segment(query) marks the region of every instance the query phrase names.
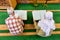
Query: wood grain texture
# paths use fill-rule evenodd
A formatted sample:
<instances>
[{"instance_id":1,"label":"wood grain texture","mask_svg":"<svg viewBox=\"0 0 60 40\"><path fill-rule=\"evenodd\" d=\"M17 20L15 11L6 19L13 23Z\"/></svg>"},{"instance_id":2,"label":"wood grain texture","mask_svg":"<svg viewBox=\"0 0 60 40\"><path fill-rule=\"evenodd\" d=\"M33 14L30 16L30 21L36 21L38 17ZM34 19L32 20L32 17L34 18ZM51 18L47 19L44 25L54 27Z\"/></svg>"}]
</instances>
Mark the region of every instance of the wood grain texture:
<instances>
[{"instance_id":1,"label":"wood grain texture","mask_svg":"<svg viewBox=\"0 0 60 40\"><path fill-rule=\"evenodd\" d=\"M35 29L36 24L35 26L32 24L25 24L24 29ZM0 25L0 30L8 30L8 27L5 25ZM60 23L55 24L56 26L56 28L60 28Z\"/></svg>"},{"instance_id":2,"label":"wood grain texture","mask_svg":"<svg viewBox=\"0 0 60 40\"><path fill-rule=\"evenodd\" d=\"M25 24L24 29L35 29L33 24ZM8 30L8 27L5 25L0 25L0 30Z\"/></svg>"},{"instance_id":3,"label":"wood grain texture","mask_svg":"<svg viewBox=\"0 0 60 40\"><path fill-rule=\"evenodd\" d=\"M24 33L17 35L16 36L20 36L29 35L37 35L36 32L24 32ZM9 33L0 33L0 36L13 36L15 35L13 35ZM53 34L60 34L60 31L55 31L53 32L51 33Z\"/></svg>"}]
</instances>

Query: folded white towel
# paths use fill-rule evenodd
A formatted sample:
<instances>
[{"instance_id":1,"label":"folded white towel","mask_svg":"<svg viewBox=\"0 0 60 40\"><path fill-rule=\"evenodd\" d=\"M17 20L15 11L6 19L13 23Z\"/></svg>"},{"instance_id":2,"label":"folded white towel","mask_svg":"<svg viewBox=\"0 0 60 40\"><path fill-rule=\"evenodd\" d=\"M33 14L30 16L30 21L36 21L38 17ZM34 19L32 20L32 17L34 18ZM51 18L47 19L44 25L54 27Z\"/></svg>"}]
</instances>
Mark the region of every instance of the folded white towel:
<instances>
[{"instance_id":1,"label":"folded white towel","mask_svg":"<svg viewBox=\"0 0 60 40\"><path fill-rule=\"evenodd\" d=\"M16 16L18 16L24 20L27 20L27 11L25 10L14 10Z\"/></svg>"},{"instance_id":2,"label":"folded white towel","mask_svg":"<svg viewBox=\"0 0 60 40\"><path fill-rule=\"evenodd\" d=\"M46 12L46 10L34 10L33 12L32 10L33 19L36 20L44 19L44 16Z\"/></svg>"}]
</instances>

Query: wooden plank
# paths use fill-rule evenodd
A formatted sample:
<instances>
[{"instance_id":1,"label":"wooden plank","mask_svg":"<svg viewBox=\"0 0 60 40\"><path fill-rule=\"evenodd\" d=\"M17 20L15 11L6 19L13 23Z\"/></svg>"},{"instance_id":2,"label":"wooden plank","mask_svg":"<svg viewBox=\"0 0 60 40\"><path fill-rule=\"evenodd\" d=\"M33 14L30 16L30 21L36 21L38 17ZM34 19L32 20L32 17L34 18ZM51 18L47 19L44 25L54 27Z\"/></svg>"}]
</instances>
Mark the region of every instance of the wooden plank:
<instances>
[{"instance_id":1,"label":"wooden plank","mask_svg":"<svg viewBox=\"0 0 60 40\"><path fill-rule=\"evenodd\" d=\"M17 35L16 36L20 36L29 35L37 35L36 32L24 32L24 33ZM0 33L0 36L13 36L15 35L13 35L10 33ZM53 32L51 33L53 34L60 34L60 31L55 31Z\"/></svg>"},{"instance_id":2,"label":"wooden plank","mask_svg":"<svg viewBox=\"0 0 60 40\"><path fill-rule=\"evenodd\" d=\"M60 3L59 0L47 0L47 2L48 3ZM38 0L37 3L45 3L46 1L46 0Z\"/></svg>"},{"instance_id":3,"label":"wooden plank","mask_svg":"<svg viewBox=\"0 0 60 40\"><path fill-rule=\"evenodd\" d=\"M46 10L48 11L59 12L60 12L60 10ZM0 10L0 11L5 12L7 11L5 10ZM35 11L33 10L25 10L28 11Z\"/></svg>"},{"instance_id":4,"label":"wooden plank","mask_svg":"<svg viewBox=\"0 0 60 40\"><path fill-rule=\"evenodd\" d=\"M57 23L55 24L56 28L60 28L60 23ZM37 27L37 23L34 19L34 26Z\"/></svg>"},{"instance_id":5,"label":"wooden plank","mask_svg":"<svg viewBox=\"0 0 60 40\"><path fill-rule=\"evenodd\" d=\"M36 1L34 0L16 0L18 4L19 3L34 3Z\"/></svg>"},{"instance_id":6,"label":"wooden plank","mask_svg":"<svg viewBox=\"0 0 60 40\"><path fill-rule=\"evenodd\" d=\"M35 29L33 24L25 24L24 29ZM8 27L5 25L0 25L0 30L8 30Z\"/></svg>"},{"instance_id":7,"label":"wooden plank","mask_svg":"<svg viewBox=\"0 0 60 40\"><path fill-rule=\"evenodd\" d=\"M0 10L0 12L6 12L8 10Z\"/></svg>"},{"instance_id":8,"label":"wooden plank","mask_svg":"<svg viewBox=\"0 0 60 40\"><path fill-rule=\"evenodd\" d=\"M6 9L8 7L6 6L0 6L0 9Z\"/></svg>"},{"instance_id":9,"label":"wooden plank","mask_svg":"<svg viewBox=\"0 0 60 40\"><path fill-rule=\"evenodd\" d=\"M28 35L36 35L36 32L27 32L23 33L16 36ZM15 36L9 33L0 33L0 36Z\"/></svg>"},{"instance_id":10,"label":"wooden plank","mask_svg":"<svg viewBox=\"0 0 60 40\"><path fill-rule=\"evenodd\" d=\"M25 24L24 29L35 29L35 28L33 24Z\"/></svg>"},{"instance_id":11,"label":"wooden plank","mask_svg":"<svg viewBox=\"0 0 60 40\"><path fill-rule=\"evenodd\" d=\"M53 34L60 34L60 31L55 31L53 32L51 33Z\"/></svg>"},{"instance_id":12,"label":"wooden plank","mask_svg":"<svg viewBox=\"0 0 60 40\"><path fill-rule=\"evenodd\" d=\"M47 1L45 0L29 0L25 1L17 0L17 3L25 3L23 2L29 3L35 3L35 1L38 3L45 3ZM49 4L50 3L60 3L59 0L47 0ZM32 1L33 2L31 2L31 1Z\"/></svg>"},{"instance_id":13,"label":"wooden plank","mask_svg":"<svg viewBox=\"0 0 60 40\"><path fill-rule=\"evenodd\" d=\"M60 10L46 10L48 11L59 12L60 12Z\"/></svg>"},{"instance_id":14,"label":"wooden plank","mask_svg":"<svg viewBox=\"0 0 60 40\"><path fill-rule=\"evenodd\" d=\"M60 12L60 10L45 10L48 11L59 12ZM28 11L35 11L33 10L25 10Z\"/></svg>"},{"instance_id":15,"label":"wooden plank","mask_svg":"<svg viewBox=\"0 0 60 40\"><path fill-rule=\"evenodd\" d=\"M50 0L52 1L48 1L47 3L60 3L59 0Z\"/></svg>"},{"instance_id":16,"label":"wooden plank","mask_svg":"<svg viewBox=\"0 0 60 40\"><path fill-rule=\"evenodd\" d=\"M25 29L35 29L34 25L32 24L25 24L24 30ZM7 26L5 25L0 25L0 30L8 30ZM56 26L56 28L60 28L60 23L55 24Z\"/></svg>"},{"instance_id":17,"label":"wooden plank","mask_svg":"<svg viewBox=\"0 0 60 40\"><path fill-rule=\"evenodd\" d=\"M56 23L58 24L55 24L56 28L60 28L60 23Z\"/></svg>"}]
</instances>

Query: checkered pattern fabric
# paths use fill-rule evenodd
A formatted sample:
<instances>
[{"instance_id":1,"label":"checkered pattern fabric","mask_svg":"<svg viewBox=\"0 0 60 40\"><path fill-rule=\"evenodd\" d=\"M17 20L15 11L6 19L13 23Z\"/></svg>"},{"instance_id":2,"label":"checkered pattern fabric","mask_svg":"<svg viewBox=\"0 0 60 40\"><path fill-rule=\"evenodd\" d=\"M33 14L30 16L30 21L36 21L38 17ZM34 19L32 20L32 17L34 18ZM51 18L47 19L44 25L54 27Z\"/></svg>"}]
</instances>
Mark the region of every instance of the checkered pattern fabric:
<instances>
[{"instance_id":1,"label":"checkered pattern fabric","mask_svg":"<svg viewBox=\"0 0 60 40\"><path fill-rule=\"evenodd\" d=\"M9 30L11 34L15 35L19 34L23 32L23 26L24 24L22 20L18 17L14 16L11 16L9 17L5 20L6 24L7 25Z\"/></svg>"}]
</instances>

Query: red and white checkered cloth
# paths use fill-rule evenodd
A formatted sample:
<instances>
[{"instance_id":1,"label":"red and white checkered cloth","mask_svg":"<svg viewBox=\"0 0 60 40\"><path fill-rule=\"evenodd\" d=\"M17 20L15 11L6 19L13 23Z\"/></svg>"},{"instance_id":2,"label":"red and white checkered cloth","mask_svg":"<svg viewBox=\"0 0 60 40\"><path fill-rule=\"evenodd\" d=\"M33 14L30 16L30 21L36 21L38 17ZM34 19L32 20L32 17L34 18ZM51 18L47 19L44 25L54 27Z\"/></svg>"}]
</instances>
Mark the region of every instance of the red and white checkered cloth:
<instances>
[{"instance_id":1,"label":"red and white checkered cloth","mask_svg":"<svg viewBox=\"0 0 60 40\"><path fill-rule=\"evenodd\" d=\"M19 34L23 32L23 26L24 24L22 20L18 17L14 16L11 16L9 17L5 20L6 24L7 25L9 30L11 34L15 35Z\"/></svg>"}]
</instances>

